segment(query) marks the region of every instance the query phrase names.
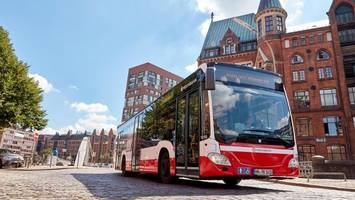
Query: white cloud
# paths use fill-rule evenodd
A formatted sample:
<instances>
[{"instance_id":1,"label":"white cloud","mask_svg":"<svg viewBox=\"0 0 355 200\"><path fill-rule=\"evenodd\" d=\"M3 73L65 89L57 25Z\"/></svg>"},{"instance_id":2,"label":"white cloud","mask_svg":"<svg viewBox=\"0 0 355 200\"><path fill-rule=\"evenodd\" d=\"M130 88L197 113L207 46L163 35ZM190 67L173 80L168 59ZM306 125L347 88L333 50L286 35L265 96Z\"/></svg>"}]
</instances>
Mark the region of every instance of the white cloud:
<instances>
[{"instance_id":1,"label":"white cloud","mask_svg":"<svg viewBox=\"0 0 355 200\"><path fill-rule=\"evenodd\" d=\"M108 111L108 107L105 105L100 103L96 103L88 104L81 102L75 102L71 104L70 107L75 109L77 112L81 112L96 113L106 112Z\"/></svg>"},{"instance_id":2,"label":"white cloud","mask_svg":"<svg viewBox=\"0 0 355 200\"><path fill-rule=\"evenodd\" d=\"M239 15L247 14L252 12L256 12L257 9L259 4L259 0L249 0L246 4L244 0L195 0L196 2L196 9L201 12L205 13L209 13L214 12L215 16L216 21L217 20L234 16Z\"/></svg>"},{"instance_id":3,"label":"white cloud","mask_svg":"<svg viewBox=\"0 0 355 200\"><path fill-rule=\"evenodd\" d=\"M34 79L37 83L40 88L45 92L43 93L48 93L53 91L54 92L61 92L58 89L54 88L54 86L50 83L47 81L47 79L42 76L38 74L29 74L29 77Z\"/></svg>"},{"instance_id":4,"label":"white cloud","mask_svg":"<svg viewBox=\"0 0 355 200\"><path fill-rule=\"evenodd\" d=\"M117 120L114 116L93 113L89 113L84 116L83 117L78 119L73 125L70 125L60 129L60 133L65 133L69 130L72 130L73 132L80 131L82 132L86 130L88 131L92 131L94 129L102 129L108 130L112 128L113 130L118 125L118 121Z\"/></svg>"},{"instance_id":5,"label":"white cloud","mask_svg":"<svg viewBox=\"0 0 355 200\"><path fill-rule=\"evenodd\" d=\"M77 90L76 91L80 89L75 85L70 85L69 88L73 90Z\"/></svg>"},{"instance_id":6,"label":"white cloud","mask_svg":"<svg viewBox=\"0 0 355 200\"><path fill-rule=\"evenodd\" d=\"M329 20L327 19L319 21L318 21L302 24L301 25L291 26L287 28L287 32L292 32L305 30L314 28L328 26L329 24Z\"/></svg>"},{"instance_id":7,"label":"white cloud","mask_svg":"<svg viewBox=\"0 0 355 200\"><path fill-rule=\"evenodd\" d=\"M197 60L196 62L190 65L187 65L185 68L186 71L190 73L192 73L194 72L198 69L198 65Z\"/></svg>"},{"instance_id":8,"label":"white cloud","mask_svg":"<svg viewBox=\"0 0 355 200\"><path fill-rule=\"evenodd\" d=\"M304 0L281 0L281 2L283 6L288 13L288 16L287 21L286 21L288 26L294 25L297 23L297 19L301 16L302 16L304 7Z\"/></svg>"},{"instance_id":9,"label":"white cloud","mask_svg":"<svg viewBox=\"0 0 355 200\"><path fill-rule=\"evenodd\" d=\"M58 132L60 132L60 130L57 130L50 127L47 127L42 130L38 132L40 133L38 134L45 135L53 135L57 133Z\"/></svg>"},{"instance_id":10,"label":"white cloud","mask_svg":"<svg viewBox=\"0 0 355 200\"><path fill-rule=\"evenodd\" d=\"M210 14L212 11L215 15L214 20L218 20L250 13L256 13L260 2L260 0L249 0L247 3L243 0L195 0L195 9L199 12ZM287 24L288 26L292 26L297 24L300 16L302 16L304 7L304 0L280 0L282 5L288 13ZM206 36L210 23L210 19L205 19L207 20L203 21L199 27L202 36Z\"/></svg>"}]
</instances>

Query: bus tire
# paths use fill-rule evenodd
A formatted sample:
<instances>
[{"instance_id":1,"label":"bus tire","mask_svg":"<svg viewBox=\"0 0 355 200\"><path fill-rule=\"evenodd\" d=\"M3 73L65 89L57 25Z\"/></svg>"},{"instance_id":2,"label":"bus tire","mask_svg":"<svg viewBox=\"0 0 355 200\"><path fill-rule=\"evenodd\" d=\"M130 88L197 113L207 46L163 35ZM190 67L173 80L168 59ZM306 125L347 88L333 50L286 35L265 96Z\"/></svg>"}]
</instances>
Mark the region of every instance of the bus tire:
<instances>
[{"instance_id":1,"label":"bus tire","mask_svg":"<svg viewBox=\"0 0 355 200\"><path fill-rule=\"evenodd\" d=\"M224 178L223 181L228 187L232 187L238 185L241 181L241 179L239 178L232 177L230 178Z\"/></svg>"},{"instance_id":2,"label":"bus tire","mask_svg":"<svg viewBox=\"0 0 355 200\"><path fill-rule=\"evenodd\" d=\"M169 184L173 182L173 178L170 174L170 160L169 155L167 151L162 151L159 157L158 172L160 179L161 182L165 184Z\"/></svg>"},{"instance_id":3,"label":"bus tire","mask_svg":"<svg viewBox=\"0 0 355 200\"><path fill-rule=\"evenodd\" d=\"M125 157L122 158L121 169L121 175L126 177L129 176L129 172L126 171L126 161Z\"/></svg>"}]
</instances>

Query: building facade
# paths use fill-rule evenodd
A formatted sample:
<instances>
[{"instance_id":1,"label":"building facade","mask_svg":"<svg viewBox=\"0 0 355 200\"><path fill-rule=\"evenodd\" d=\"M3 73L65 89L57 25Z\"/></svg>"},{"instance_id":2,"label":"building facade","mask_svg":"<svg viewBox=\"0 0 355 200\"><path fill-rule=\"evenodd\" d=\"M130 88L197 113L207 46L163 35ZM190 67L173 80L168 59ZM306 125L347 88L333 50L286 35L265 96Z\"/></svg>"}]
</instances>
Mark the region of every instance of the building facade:
<instances>
[{"instance_id":1,"label":"building facade","mask_svg":"<svg viewBox=\"0 0 355 200\"><path fill-rule=\"evenodd\" d=\"M90 133L86 132L82 133L72 134L72 131L68 131L68 133L64 135L59 135L61 134L57 133L50 139L50 148L52 149L56 149L58 152L58 157L62 158L63 159L75 159L79 148L82 141L84 137L90 137Z\"/></svg>"},{"instance_id":2,"label":"building facade","mask_svg":"<svg viewBox=\"0 0 355 200\"><path fill-rule=\"evenodd\" d=\"M53 136L54 135L39 135L37 144L36 149L37 153L41 153L44 150L50 148L50 141Z\"/></svg>"},{"instance_id":3,"label":"building facade","mask_svg":"<svg viewBox=\"0 0 355 200\"><path fill-rule=\"evenodd\" d=\"M328 13L330 25L291 32L287 32L286 22L287 18L287 13L278 0L261 0L256 14L252 13L219 21L213 21L213 17L200 55L198 59L199 64L211 62L222 62L255 66L259 68L276 72L282 75L292 111L299 153L300 161L309 160L314 155L321 155L330 160L355 160L355 154L355 19L354 14L355 2L351 0L333 0L332 4Z\"/></svg>"},{"instance_id":4,"label":"building facade","mask_svg":"<svg viewBox=\"0 0 355 200\"><path fill-rule=\"evenodd\" d=\"M161 68L150 63L146 63L141 65L136 66L129 69L126 88L125 99L125 105L123 111L122 118L122 122L127 120L133 115L141 110L159 97L182 80L182 78Z\"/></svg>"},{"instance_id":5,"label":"building facade","mask_svg":"<svg viewBox=\"0 0 355 200\"><path fill-rule=\"evenodd\" d=\"M35 151L36 146L38 138L38 133L29 132L15 129L12 129L8 128L10 129L5 129L5 130L1 136L0 134L0 148L7 149L25 157L32 157Z\"/></svg>"},{"instance_id":6,"label":"building facade","mask_svg":"<svg viewBox=\"0 0 355 200\"><path fill-rule=\"evenodd\" d=\"M109 132L107 132L103 129L98 133L95 128L91 136L92 155L90 161L92 163L113 163L114 150L114 146L116 135L115 135L113 130L111 128Z\"/></svg>"}]
</instances>

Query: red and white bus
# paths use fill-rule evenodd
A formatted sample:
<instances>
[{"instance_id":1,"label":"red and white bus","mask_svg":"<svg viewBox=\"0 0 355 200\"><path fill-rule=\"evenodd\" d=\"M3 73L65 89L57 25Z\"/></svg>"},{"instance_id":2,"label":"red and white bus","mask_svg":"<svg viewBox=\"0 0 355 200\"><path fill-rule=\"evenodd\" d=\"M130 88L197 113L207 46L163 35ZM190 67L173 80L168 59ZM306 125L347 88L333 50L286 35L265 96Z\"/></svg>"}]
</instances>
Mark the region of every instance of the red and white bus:
<instances>
[{"instance_id":1,"label":"red and white bus","mask_svg":"<svg viewBox=\"0 0 355 200\"><path fill-rule=\"evenodd\" d=\"M218 63L214 63L203 66L161 97L125 122L118 126L118 136L116 150L116 169L120 169L125 176L134 173L146 173L158 175L163 183L170 183L174 177L184 177L200 179L219 179L230 185L236 185L243 179L271 177L289 178L299 176L298 158L290 110L281 77L277 74L244 66Z\"/></svg>"}]
</instances>

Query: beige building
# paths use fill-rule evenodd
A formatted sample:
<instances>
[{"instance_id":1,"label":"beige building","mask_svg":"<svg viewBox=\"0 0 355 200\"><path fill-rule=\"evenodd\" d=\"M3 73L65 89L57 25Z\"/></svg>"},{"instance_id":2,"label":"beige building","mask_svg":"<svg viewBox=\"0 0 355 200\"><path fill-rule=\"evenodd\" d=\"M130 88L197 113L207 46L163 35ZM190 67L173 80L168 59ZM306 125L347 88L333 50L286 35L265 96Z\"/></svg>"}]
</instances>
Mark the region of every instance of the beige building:
<instances>
[{"instance_id":1,"label":"beige building","mask_svg":"<svg viewBox=\"0 0 355 200\"><path fill-rule=\"evenodd\" d=\"M38 136L38 134L36 133L18 130L12 129L5 129L4 133L0 137L0 148L7 149L12 151L25 157L29 157L32 156L35 150L37 142Z\"/></svg>"}]
</instances>

